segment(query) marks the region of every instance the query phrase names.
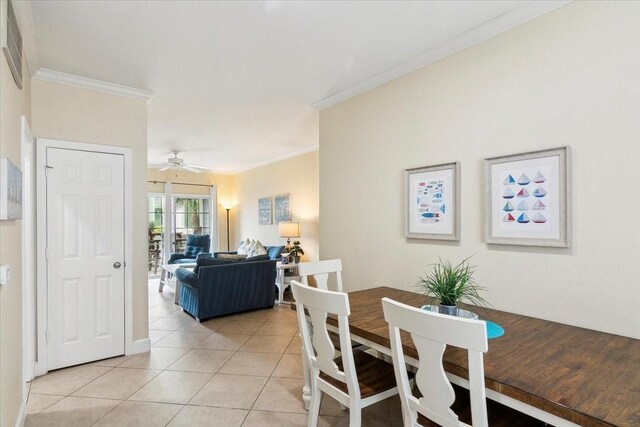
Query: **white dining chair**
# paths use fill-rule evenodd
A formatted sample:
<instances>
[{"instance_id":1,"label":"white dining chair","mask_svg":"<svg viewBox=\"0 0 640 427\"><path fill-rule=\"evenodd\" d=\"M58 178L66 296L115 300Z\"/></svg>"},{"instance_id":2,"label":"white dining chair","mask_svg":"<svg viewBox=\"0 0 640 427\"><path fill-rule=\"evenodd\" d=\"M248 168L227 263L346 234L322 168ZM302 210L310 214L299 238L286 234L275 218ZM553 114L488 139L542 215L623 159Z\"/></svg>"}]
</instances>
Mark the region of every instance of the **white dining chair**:
<instances>
[{"instance_id":1,"label":"white dining chair","mask_svg":"<svg viewBox=\"0 0 640 427\"><path fill-rule=\"evenodd\" d=\"M401 401L403 417L405 427L412 427L430 424L419 415L442 426L451 427L470 426L460 421L451 408L455 398L454 390L445 373L442 358L447 345L467 349L468 355L471 411L472 426L477 427L488 427L488 422L484 378L483 353L487 352L488 348L486 327L483 321L461 318L430 312L406 305L384 297L382 301L385 319L389 325L389 330L393 363ZM418 398L413 396L405 366L405 361L400 332L402 330L409 332L419 354L419 365L415 380L422 397Z\"/></svg>"},{"instance_id":2,"label":"white dining chair","mask_svg":"<svg viewBox=\"0 0 640 427\"><path fill-rule=\"evenodd\" d=\"M340 259L333 259L331 260L327 260L310 262L306 262L298 264L298 273L301 277L303 284L308 285L308 277L313 276L315 280L317 288L321 289L328 290L329 277L332 273L336 275L336 291L343 292L341 271L342 273L342 263Z\"/></svg>"},{"instance_id":3,"label":"white dining chair","mask_svg":"<svg viewBox=\"0 0 640 427\"><path fill-rule=\"evenodd\" d=\"M336 292L310 287L293 280L291 284L296 304L296 310L303 342L304 356L311 372L311 399L309 410L308 427L316 427L323 392L350 409L350 427L359 427L361 423L361 413L362 409L398 393L393 366L363 351L351 349L348 317L350 313L349 299L346 293ZM343 349L340 357L336 358L336 350L329 336L326 321L329 314L337 316L340 342Z\"/></svg>"}]
</instances>

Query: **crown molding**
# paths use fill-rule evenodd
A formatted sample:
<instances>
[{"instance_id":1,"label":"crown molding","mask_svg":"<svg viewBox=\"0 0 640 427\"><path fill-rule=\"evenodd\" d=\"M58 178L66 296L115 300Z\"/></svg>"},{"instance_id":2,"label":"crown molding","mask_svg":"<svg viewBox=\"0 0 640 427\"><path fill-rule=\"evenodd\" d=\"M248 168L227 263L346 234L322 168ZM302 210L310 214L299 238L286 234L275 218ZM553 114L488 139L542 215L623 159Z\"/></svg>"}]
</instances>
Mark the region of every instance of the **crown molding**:
<instances>
[{"instance_id":1,"label":"crown molding","mask_svg":"<svg viewBox=\"0 0 640 427\"><path fill-rule=\"evenodd\" d=\"M260 162L250 165L250 166L231 171L226 170L217 170L211 169L207 171L203 171L203 173L218 175L234 175L242 173L252 169L258 168L264 166L313 152L318 151L320 146L316 144L296 151ZM146 166L151 169L158 169L165 165L154 163L150 163Z\"/></svg>"},{"instance_id":2,"label":"crown molding","mask_svg":"<svg viewBox=\"0 0 640 427\"><path fill-rule=\"evenodd\" d=\"M234 174L233 175L245 172L249 170L275 163L292 158L309 153L314 152L319 150L319 145L315 145L309 146L299 150L283 155L276 157L260 162L254 164L247 167L236 170L230 174Z\"/></svg>"},{"instance_id":3,"label":"crown molding","mask_svg":"<svg viewBox=\"0 0 640 427\"><path fill-rule=\"evenodd\" d=\"M39 68L32 77L36 79L91 90L121 96L148 101L153 97L154 93L150 91L130 87L122 85L89 78L47 69Z\"/></svg>"},{"instance_id":4,"label":"crown molding","mask_svg":"<svg viewBox=\"0 0 640 427\"><path fill-rule=\"evenodd\" d=\"M541 1L531 1L508 11L432 49L413 59L403 63L365 81L312 104L315 109L322 110L330 107L421 68L469 47L491 38L499 34L573 2L573 0L543 0Z\"/></svg>"}]
</instances>

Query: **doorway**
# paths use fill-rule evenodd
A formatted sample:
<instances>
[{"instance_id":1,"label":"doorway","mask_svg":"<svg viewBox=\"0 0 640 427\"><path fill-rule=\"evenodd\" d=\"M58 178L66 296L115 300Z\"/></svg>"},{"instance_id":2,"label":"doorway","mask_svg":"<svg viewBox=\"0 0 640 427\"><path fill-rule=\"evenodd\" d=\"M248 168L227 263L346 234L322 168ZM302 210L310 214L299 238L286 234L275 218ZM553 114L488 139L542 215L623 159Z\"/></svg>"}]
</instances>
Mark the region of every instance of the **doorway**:
<instances>
[{"instance_id":1,"label":"doorway","mask_svg":"<svg viewBox=\"0 0 640 427\"><path fill-rule=\"evenodd\" d=\"M38 288L38 369L38 373L124 354L131 339L131 275L127 260L130 255L130 188L129 149L49 140L38 140L38 271L39 275Z\"/></svg>"}]
</instances>

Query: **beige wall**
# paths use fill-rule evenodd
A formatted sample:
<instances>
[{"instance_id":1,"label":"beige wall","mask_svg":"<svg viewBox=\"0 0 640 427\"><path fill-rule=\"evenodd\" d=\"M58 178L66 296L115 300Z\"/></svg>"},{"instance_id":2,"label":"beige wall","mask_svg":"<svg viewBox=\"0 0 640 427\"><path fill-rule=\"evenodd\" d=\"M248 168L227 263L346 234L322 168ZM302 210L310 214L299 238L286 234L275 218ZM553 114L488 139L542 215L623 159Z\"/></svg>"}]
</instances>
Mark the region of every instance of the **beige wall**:
<instances>
[{"instance_id":1,"label":"beige wall","mask_svg":"<svg viewBox=\"0 0 640 427\"><path fill-rule=\"evenodd\" d=\"M201 173L198 174L189 172L161 171L153 169L148 169L148 180L151 181L168 182L168 181L194 184L217 185L218 201L218 239L220 250L226 250L226 212L222 205L227 201L233 199L235 192L235 177L231 175L224 175ZM205 187L173 184L172 189L173 193L192 194L209 194L209 188ZM148 183L148 192L164 193L164 184L160 184ZM233 237L232 231L230 234Z\"/></svg>"},{"instance_id":2,"label":"beige wall","mask_svg":"<svg viewBox=\"0 0 640 427\"><path fill-rule=\"evenodd\" d=\"M246 171L236 175L236 196L233 201L237 206L231 211L235 218L235 239L231 239L231 249L237 248L240 239L251 238L259 240L265 245L285 244L285 239L279 237L277 224L269 225L258 225L258 199L262 197L275 196L280 194L289 193L292 213L292 220L300 222L300 238L301 246L305 252L304 260L317 260L319 252L319 156L317 151L268 165Z\"/></svg>"},{"instance_id":3,"label":"beige wall","mask_svg":"<svg viewBox=\"0 0 640 427\"><path fill-rule=\"evenodd\" d=\"M624 335L640 339L640 316L636 315L640 299L639 226L640 198L631 195L639 178L637 160L640 156L640 2L575 2L556 11L324 111L320 114L320 237L322 258L342 257L346 290L386 285L413 291L416 279L439 257L455 261L474 254L478 282L489 289L485 296L496 308ZM528 248L511 246L489 246L483 243L483 158L567 145L573 148L573 244L571 249ZM460 160L462 167L462 212L460 243L435 243L405 240L403 233L403 169Z\"/></svg>"},{"instance_id":4,"label":"beige wall","mask_svg":"<svg viewBox=\"0 0 640 427\"><path fill-rule=\"evenodd\" d=\"M12 278L8 285L0 288L0 427L14 426L18 417L22 401L23 382L22 377L22 265L22 238L21 231L22 221L0 221L0 265L10 264ZM0 53L0 157L8 158L21 170L21 116L25 115L29 120L31 107L31 81L26 63L23 63L23 89L21 90L16 86L4 55Z\"/></svg>"},{"instance_id":5,"label":"beige wall","mask_svg":"<svg viewBox=\"0 0 640 427\"><path fill-rule=\"evenodd\" d=\"M133 340L148 338L147 263L147 105L145 101L122 97L33 79L32 98L32 130L35 137L117 146L128 147L132 149L133 229Z\"/></svg>"}]
</instances>

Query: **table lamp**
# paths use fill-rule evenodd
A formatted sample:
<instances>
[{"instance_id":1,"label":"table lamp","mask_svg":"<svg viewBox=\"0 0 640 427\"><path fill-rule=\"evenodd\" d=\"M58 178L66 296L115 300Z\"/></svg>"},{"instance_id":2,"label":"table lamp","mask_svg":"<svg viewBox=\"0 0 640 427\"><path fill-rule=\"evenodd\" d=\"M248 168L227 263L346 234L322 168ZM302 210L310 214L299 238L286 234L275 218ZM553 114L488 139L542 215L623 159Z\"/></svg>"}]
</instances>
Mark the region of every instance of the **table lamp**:
<instances>
[{"instance_id":1,"label":"table lamp","mask_svg":"<svg viewBox=\"0 0 640 427\"><path fill-rule=\"evenodd\" d=\"M288 253L291 247L290 244L290 238L295 238L300 236L299 229L299 222L281 222L278 224L279 234L281 238L287 238L286 247L285 249Z\"/></svg>"}]
</instances>

